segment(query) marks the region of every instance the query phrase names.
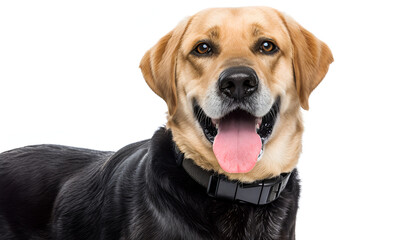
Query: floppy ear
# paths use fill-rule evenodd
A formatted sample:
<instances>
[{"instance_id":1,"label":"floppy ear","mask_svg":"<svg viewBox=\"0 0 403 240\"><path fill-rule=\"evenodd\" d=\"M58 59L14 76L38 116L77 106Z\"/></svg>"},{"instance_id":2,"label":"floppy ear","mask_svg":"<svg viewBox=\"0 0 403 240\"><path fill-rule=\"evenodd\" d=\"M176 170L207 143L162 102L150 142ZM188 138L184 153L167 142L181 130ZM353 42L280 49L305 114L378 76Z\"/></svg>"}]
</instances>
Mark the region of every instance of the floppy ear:
<instances>
[{"instance_id":1,"label":"floppy ear","mask_svg":"<svg viewBox=\"0 0 403 240\"><path fill-rule=\"evenodd\" d=\"M328 46L323 42L318 39L311 33L298 24L296 21L289 17L285 16L285 23L288 29L293 46L293 62L295 82L301 105L305 110L309 110L308 98L311 93L324 78L328 70L329 66L333 61L333 56Z\"/></svg>"},{"instance_id":2,"label":"floppy ear","mask_svg":"<svg viewBox=\"0 0 403 240\"><path fill-rule=\"evenodd\" d=\"M158 43L145 53L141 61L140 66L141 70L146 81L150 88L166 102L168 107L168 112L171 116L175 113L177 104L176 81L176 75L175 71L177 54L183 34L186 30L190 17L180 22L176 28L160 39Z\"/></svg>"}]
</instances>

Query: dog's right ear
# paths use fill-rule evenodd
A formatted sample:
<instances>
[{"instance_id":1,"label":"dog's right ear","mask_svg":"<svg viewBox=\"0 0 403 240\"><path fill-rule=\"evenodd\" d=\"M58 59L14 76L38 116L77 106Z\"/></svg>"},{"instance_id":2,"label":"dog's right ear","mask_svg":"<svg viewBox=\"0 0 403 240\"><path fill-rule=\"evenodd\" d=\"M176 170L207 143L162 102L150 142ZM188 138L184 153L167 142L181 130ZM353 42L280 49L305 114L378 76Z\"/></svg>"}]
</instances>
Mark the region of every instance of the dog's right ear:
<instances>
[{"instance_id":1,"label":"dog's right ear","mask_svg":"<svg viewBox=\"0 0 403 240\"><path fill-rule=\"evenodd\" d=\"M141 70L146 81L150 88L167 103L169 116L171 116L175 113L177 105L176 80L176 67L177 53L184 34L190 21L189 17L179 23L176 28L160 39L158 43L145 53L141 61L140 66Z\"/></svg>"}]
</instances>

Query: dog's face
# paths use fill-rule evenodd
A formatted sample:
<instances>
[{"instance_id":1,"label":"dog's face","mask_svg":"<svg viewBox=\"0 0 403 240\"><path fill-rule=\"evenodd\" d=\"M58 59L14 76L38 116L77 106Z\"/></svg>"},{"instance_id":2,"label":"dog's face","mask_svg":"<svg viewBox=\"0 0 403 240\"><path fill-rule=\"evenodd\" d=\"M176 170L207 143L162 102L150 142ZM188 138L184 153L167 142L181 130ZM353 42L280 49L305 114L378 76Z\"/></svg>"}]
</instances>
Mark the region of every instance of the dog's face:
<instances>
[{"instance_id":1,"label":"dog's face","mask_svg":"<svg viewBox=\"0 0 403 240\"><path fill-rule=\"evenodd\" d=\"M300 113L300 106L308 110L308 96L324 77L333 58L328 47L293 20L270 8L259 7L250 8L216 9L205 10L181 22L178 26L159 41L142 59L141 66L144 77L151 88L166 101L168 108L168 126L172 131L175 142L186 157L192 159L203 168L225 174L230 178L245 181L254 181L290 171L295 167L301 150L301 138L303 129Z\"/></svg>"}]
</instances>

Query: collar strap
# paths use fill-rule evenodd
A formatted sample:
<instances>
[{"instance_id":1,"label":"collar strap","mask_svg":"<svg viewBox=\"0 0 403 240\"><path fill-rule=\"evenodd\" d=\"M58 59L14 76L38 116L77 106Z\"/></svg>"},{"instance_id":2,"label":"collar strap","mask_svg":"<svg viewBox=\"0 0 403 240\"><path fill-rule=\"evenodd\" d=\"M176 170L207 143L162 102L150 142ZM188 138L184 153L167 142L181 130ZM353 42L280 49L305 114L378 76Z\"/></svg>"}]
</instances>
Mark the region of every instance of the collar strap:
<instances>
[{"instance_id":1,"label":"collar strap","mask_svg":"<svg viewBox=\"0 0 403 240\"><path fill-rule=\"evenodd\" d=\"M286 186L292 172L287 173L283 173L279 176L272 178L256 181L252 183L244 183L237 181L229 180L226 176L213 171L208 171L201 168L190 159L184 158L184 154L180 152L178 148L175 146L176 155L177 159L176 160L178 165L183 167L190 177L205 188L207 189L207 194L212 197L219 199L226 199L235 202L244 202L259 205L265 205L277 199Z\"/></svg>"}]
</instances>

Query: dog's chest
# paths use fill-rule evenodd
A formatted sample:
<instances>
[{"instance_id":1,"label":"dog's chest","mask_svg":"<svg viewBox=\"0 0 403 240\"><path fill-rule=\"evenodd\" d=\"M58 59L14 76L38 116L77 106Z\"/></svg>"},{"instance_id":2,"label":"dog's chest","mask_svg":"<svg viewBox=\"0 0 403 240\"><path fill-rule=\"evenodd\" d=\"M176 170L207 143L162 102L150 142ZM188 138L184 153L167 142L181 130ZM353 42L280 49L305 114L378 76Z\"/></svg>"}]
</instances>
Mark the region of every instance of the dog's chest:
<instances>
[{"instance_id":1,"label":"dog's chest","mask_svg":"<svg viewBox=\"0 0 403 240\"><path fill-rule=\"evenodd\" d=\"M257 207L245 205L237 205L235 204L224 212L218 208L212 213L211 217L216 219L215 222L219 239L281 239L281 231L286 215L285 209L278 208L274 210L272 207Z\"/></svg>"}]
</instances>

